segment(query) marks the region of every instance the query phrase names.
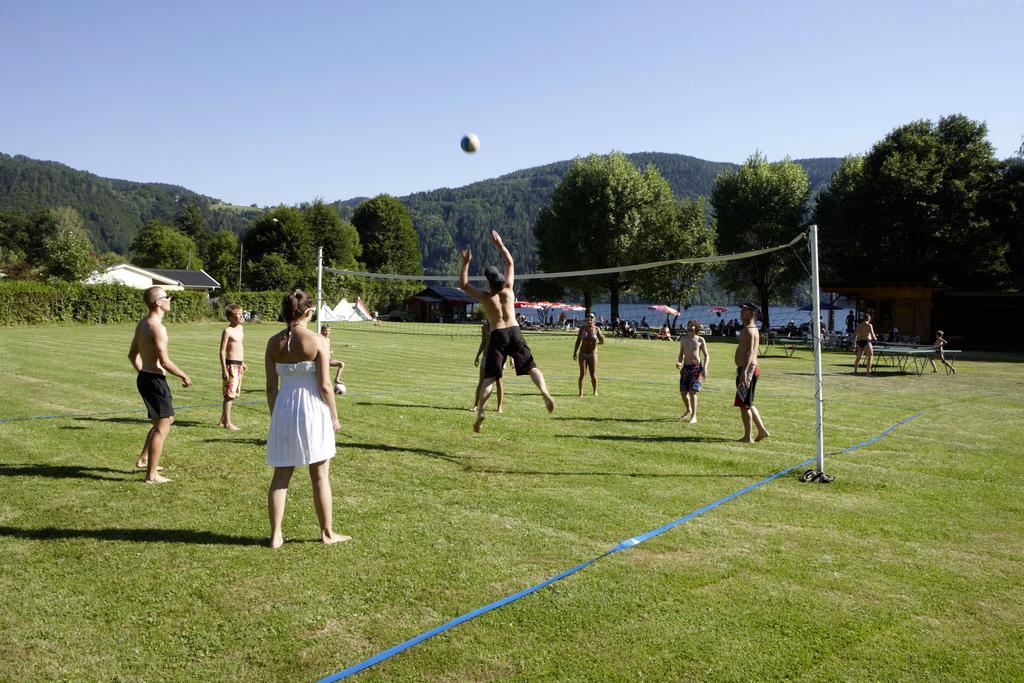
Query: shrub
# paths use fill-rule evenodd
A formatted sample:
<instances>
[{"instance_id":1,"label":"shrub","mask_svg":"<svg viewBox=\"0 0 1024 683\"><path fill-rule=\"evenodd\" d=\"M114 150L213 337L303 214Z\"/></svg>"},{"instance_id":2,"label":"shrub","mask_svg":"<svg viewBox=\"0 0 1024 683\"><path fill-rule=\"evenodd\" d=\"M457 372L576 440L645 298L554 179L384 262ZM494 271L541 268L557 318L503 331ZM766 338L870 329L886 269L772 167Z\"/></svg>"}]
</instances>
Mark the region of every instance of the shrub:
<instances>
[{"instance_id":1,"label":"shrub","mask_svg":"<svg viewBox=\"0 0 1024 683\"><path fill-rule=\"evenodd\" d=\"M142 297L143 290L117 284L46 283L23 281L2 281L0 285L0 326L77 322L93 324L134 322L147 312ZM188 322L209 318L210 312L206 296L203 292L172 291L173 303L168 319L175 322Z\"/></svg>"}]
</instances>

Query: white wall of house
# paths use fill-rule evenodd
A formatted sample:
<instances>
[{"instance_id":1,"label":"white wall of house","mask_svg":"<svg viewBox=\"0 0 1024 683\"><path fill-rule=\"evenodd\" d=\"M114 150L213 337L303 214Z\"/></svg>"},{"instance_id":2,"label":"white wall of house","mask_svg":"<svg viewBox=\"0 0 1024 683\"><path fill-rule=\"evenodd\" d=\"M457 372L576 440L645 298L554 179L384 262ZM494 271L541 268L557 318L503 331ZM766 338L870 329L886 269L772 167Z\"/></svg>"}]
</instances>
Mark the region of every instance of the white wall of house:
<instances>
[{"instance_id":1,"label":"white wall of house","mask_svg":"<svg viewBox=\"0 0 1024 683\"><path fill-rule=\"evenodd\" d=\"M185 289L179 284L163 278L156 278L142 270L128 266L114 266L104 271L93 275L86 279L86 284L121 284L140 289L146 289L157 284L168 291L177 291Z\"/></svg>"}]
</instances>

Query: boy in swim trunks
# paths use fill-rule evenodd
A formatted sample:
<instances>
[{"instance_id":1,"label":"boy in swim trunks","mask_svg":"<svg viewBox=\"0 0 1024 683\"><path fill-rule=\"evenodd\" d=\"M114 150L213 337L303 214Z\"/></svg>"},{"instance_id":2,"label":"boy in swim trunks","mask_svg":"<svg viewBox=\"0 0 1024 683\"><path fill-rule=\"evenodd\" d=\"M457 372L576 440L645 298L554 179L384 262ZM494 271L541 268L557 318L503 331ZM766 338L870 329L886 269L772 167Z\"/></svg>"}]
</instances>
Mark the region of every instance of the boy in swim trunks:
<instances>
[{"instance_id":1,"label":"boy in swim trunks","mask_svg":"<svg viewBox=\"0 0 1024 683\"><path fill-rule=\"evenodd\" d=\"M171 304L171 299L161 287L155 286L145 290L144 299L149 311L137 325L128 356L137 373L137 387L146 407L152 426L147 435L144 446L135 466L147 470L145 483L156 484L171 481L159 474L159 461L165 439L174 420L174 412L171 393L165 376L167 372L182 379L183 387L190 387L192 383L188 375L170 360L167 349L167 333L162 321Z\"/></svg>"},{"instance_id":2,"label":"boy in swim trunks","mask_svg":"<svg viewBox=\"0 0 1024 683\"><path fill-rule=\"evenodd\" d=\"M684 404L685 412L681 419L685 420L689 417L689 424L697 424L697 394L701 389L702 382L706 377L709 361L709 355L706 340L700 336L700 324L695 320L690 320L687 325L687 335L681 336L679 353L677 359L676 368L681 369L679 387Z\"/></svg>"},{"instance_id":3,"label":"boy in swim trunks","mask_svg":"<svg viewBox=\"0 0 1024 683\"><path fill-rule=\"evenodd\" d=\"M866 375L870 375L872 370L873 350L873 346L872 342L877 339L871 323L871 314L865 314L864 318L857 326L854 338L854 343L856 352L854 368L854 374L858 374L858 369L862 355L866 354Z\"/></svg>"},{"instance_id":4,"label":"boy in swim trunks","mask_svg":"<svg viewBox=\"0 0 1024 683\"><path fill-rule=\"evenodd\" d=\"M755 390L760 373L757 361L759 345L759 332L756 326L756 320L759 308L755 303L741 303L741 317L743 325L734 358L737 368L735 406L741 409L741 416L744 428L744 435L738 440L749 443L758 442L770 436L754 403ZM752 422L757 428L757 434L755 438L751 432Z\"/></svg>"},{"instance_id":5,"label":"boy in swim trunks","mask_svg":"<svg viewBox=\"0 0 1024 683\"><path fill-rule=\"evenodd\" d=\"M492 231L491 236L504 261L504 276L493 265L484 270L489 286L488 292L469 284L468 275L472 254L469 248L463 250L459 286L479 301L484 311L491 329L490 338L485 356L484 377L477 403L477 416L473 429L478 433L485 418L485 405L491 394L494 382L503 375L503 368L506 358L511 357L514 361L517 376L529 374L532 380L540 390L548 412L554 412L555 405L547 389L543 375L536 365L531 352L522 336L514 311L515 294L513 290L514 278L514 264L511 254L496 231Z\"/></svg>"},{"instance_id":6,"label":"boy in swim trunks","mask_svg":"<svg viewBox=\"0 0 1024 683\"><path fill-rule=\"evenodd\" d=\"M244 312L241 306L234 304L230 304L225 309L225 316L229 324L223 331L220 344L220 362L222 370L223 396L223 407L219 426L234 431L240 429L231 422L231 412L233 401L240 396L240 386L243 374L247 371L247 366L244 362L244 333L243 326Z\"/></svg>"}]
</instances>

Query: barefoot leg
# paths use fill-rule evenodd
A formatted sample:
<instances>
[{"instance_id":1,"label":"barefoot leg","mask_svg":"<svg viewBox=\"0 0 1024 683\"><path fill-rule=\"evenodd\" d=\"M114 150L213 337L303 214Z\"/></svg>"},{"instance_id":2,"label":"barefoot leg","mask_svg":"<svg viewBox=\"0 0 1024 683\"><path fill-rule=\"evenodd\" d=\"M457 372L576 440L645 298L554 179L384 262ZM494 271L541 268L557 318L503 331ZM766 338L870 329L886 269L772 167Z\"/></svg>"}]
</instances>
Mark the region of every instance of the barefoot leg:
<instances>
[{"instance_id":1,"label":"barefoot leg","mask_svg":"<svg viewBox=\"0 0 1024 683\"><path fill-rule=\"evenodd\" d=\"M284 541L282 529L282 522L286 504L288 485L294 469L293 467L275 467L271 483L268 492L268 511L271 529L270 547L275 549L281 547Z\"/></svg>"},{"instance_id":2,"label":"barefoot leg","mask_svg":"<svg viewBox=\"0 0 1024 683\"><path fill-rule=\"evenodd\" d=\"M539 368L536 367L531 370L530 375L531 379L540 390L548 412L550 413L555 410L555 404L548 390L542 373Z\"/></svg>"},{"instance_id":3,"label":"barefoot leg","mask_svg":"<svg viewBox=\"0 0 1024 683\"><path fill-rule=\"evenodd\" d=\"M324 460L310 465L310 475L313 491L314 505L321 532L321 541L325 544L331 544L351 540L351 537L333 532L332 493L329 477L329 468L330 460Z\"/></svg>"}]
</instances>

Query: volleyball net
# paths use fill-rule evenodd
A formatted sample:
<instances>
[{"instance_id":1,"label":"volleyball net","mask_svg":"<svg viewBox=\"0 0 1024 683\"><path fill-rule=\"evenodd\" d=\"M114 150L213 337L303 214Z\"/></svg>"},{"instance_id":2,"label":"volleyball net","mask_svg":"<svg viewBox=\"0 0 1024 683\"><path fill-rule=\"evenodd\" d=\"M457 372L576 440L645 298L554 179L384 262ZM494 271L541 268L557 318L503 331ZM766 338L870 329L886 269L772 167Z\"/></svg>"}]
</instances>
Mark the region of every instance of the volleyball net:
<instances>
[{"instance_id":1,"label":"volleyball net","mask_svg":"<svg viewBox=\"0 0 1024 683\"><path fill-rule=\"evenodd\" d=\"M772 256L797 260L807 275L811 302L806 338L813 351L815 372L815 400L817 407L817 472L824 475L823 398L821 360L824 338L822 327L821 296L818 274L817 239L817 225L812 225L806 232L802 232L786 243L739 253L665 260L611 267L555 272L515 273L516 282L547 280L565 280L637 273L658 269L689 266L717 266ZM374 320L332 323L352 332L385 332L395 334L441 336L479 336L479 328L474 325L458 325L449 321L420 323ZM318 312L323 310L322 285L324 273L381 282L434 283L455 286L460 282L460 276L448 274L424 275L371 272L325 267L320 258L317 276L318 287L316 304ZM574 333L570 325L550 325L552 305L544 309L546 325L538 325L538 331ZM663 305L660 310L652 310L652 320L661 320L660 315L665 312L667 322L674 311L676 319L688 320L685 312ZM471 283L485 282L485 276L475 275L467 278ZM796 246L806 246L808 262ZM566 317L562 309L557 318L560 324ZM527 325L523 330L530 334L532 325Z\"/></svg>"}]
</instances>

